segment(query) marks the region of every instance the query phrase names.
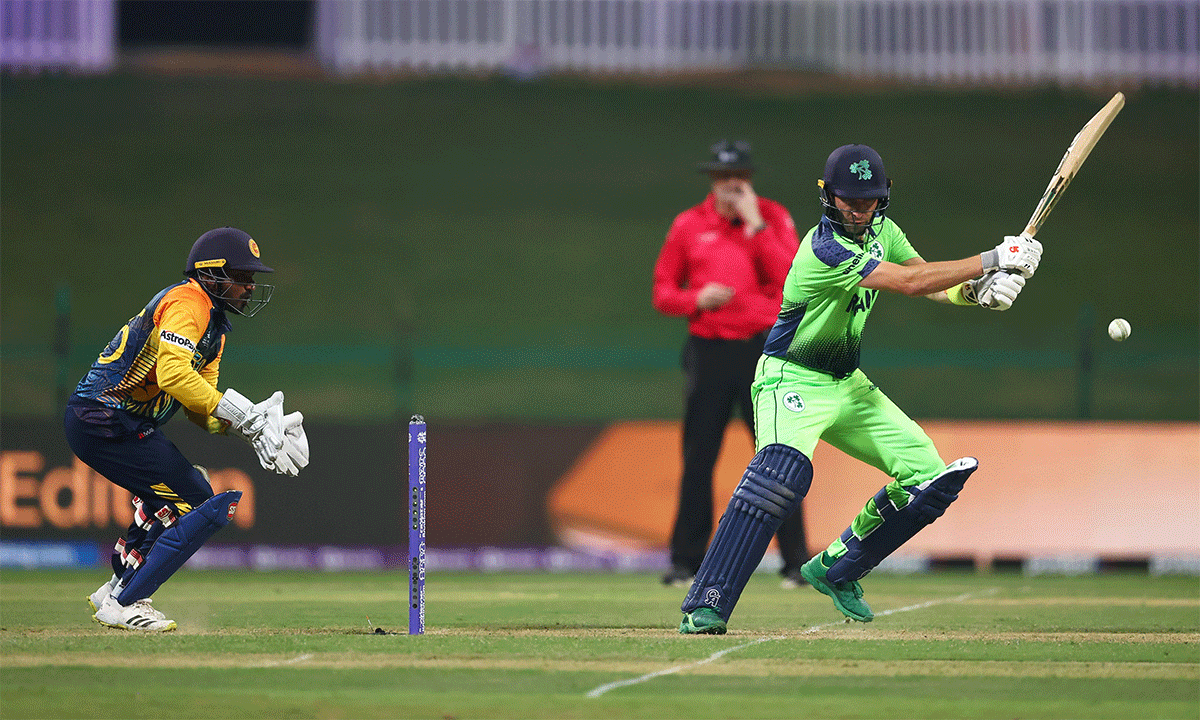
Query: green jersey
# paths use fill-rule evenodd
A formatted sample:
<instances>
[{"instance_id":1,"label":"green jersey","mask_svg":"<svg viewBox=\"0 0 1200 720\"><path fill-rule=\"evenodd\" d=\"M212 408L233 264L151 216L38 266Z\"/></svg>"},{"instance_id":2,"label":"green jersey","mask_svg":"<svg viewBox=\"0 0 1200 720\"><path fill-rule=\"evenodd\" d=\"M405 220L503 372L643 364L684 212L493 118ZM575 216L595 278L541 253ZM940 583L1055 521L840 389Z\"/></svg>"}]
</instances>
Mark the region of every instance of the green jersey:
<instances>
[{"instance_id":1,"label":"green jersey","mask_svg":"<svg viewBox=\"0 0 1200 720\"><path fill-rule=\"evenodd\" d=\"M782 307L766 343L764 354L786 360L840 379L847 377L858 367L862 330L879 291L861 287L857 284L873 271L881 260L899 264L918 256L899 227L890 219L884 217L874 235L868 234L861 245L837 233L828 218L824 218L804 238L796 254L784 284Z\"/></svg>"}]
</instances>

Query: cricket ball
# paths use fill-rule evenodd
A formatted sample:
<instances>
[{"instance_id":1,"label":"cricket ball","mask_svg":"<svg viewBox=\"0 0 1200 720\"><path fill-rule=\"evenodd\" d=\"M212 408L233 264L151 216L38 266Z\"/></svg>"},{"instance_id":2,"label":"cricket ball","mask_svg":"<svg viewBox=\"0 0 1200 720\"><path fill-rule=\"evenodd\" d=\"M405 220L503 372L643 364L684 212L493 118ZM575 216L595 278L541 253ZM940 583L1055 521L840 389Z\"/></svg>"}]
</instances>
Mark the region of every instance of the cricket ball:
<instances>
[{"instance_id":1,"label":"cricket ball","mask_svg":"<svg viewBox=\"0 0 1200 720\"><path fill-rule=\"evenodd\" d=\"M1108 334L1114 340L1119 342L1123 341L1129 337L1131 333L1131 328L1130 324L1126 319L1118 318L1111 321L1108 327Z\"/></svg>"}]
</instances>

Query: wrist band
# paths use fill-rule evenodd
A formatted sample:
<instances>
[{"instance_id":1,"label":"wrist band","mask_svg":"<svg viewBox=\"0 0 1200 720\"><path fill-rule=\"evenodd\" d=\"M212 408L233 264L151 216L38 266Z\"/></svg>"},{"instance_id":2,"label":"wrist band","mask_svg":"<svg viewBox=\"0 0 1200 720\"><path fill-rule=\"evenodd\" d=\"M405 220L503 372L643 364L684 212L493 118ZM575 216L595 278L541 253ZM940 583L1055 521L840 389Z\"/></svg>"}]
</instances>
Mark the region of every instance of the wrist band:
<instances>
[{"instance_id":1,"label":"wrist band","mask_svg":"<svg viewBox=\"0 0 1200 720\"><path fill-rule=\"evenodd\" d=\"M966 306L977 304L965 298L963 293L964 285L962 282L946 290L947 296L950 302L955 305Z\"/></svg>"},{"instance_id":2,"label":"wrist band","mask_svg":"<svg viewBox=\"0 0 1200 720\"><path fill-rule=\"evenodd\" d=\"M980 254L982 269L985 273L991 270L998 269L999 265L999 255L997 249L991 249Z\"/></svg>"}]
</instances>

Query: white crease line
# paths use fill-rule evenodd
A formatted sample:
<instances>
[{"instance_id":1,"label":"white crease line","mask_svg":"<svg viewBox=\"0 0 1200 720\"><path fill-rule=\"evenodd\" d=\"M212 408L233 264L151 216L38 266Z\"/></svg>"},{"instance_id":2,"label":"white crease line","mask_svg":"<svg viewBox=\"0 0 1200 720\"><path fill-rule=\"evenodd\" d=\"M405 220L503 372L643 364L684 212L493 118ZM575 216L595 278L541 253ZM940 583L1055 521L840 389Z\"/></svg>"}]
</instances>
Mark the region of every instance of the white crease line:
<instances>
[{"instance_id":1,"label":"white crease line","mask_svg":"<svg viewBox=\"0 0 1200 720\"><path fill-rule=\"evenodd\" d=\"M708 664L730 653L765 642L786 639L794 636L788 635L782 635L761 638L716 652L702 660L661 670L638 677L614 682L599 686L585 694L589 698L598 697L612 690L645 682L655 678L675 673ZM945 599L929 601L904 607L887 610L877 613L874 617L882 617L902 612L922 609L941 604L961 602L979 596L994 594L998 589L993 588L979 593L968 593ZM845 624L849 619L806 628L801 634L810 634Z\"/></svg>"},{"instance_id":2,"label":"white crease line","mask_svg":"<svg viewBox=\"0 0 1200 720\"><path fill-rule=\"evenodd\" d=\"M883 611L876 614L875 617L882 617L897 613L920 609L942 604L963 602L971 598L995 594L999 588L990 588L990 589L974 593L966 593L953 597L940 600L934 600L899 608ZM810 628L807 632L814 632L819 628Z\"/></svg>"},{"instance_id":3,"label":"white crease line","mask_svg":"<svg viewBox=\"0 0 1200 720\"><path fill-rule=\"evenodd\" d=\"M783 639L788 636L777 636L760 638L756 640L719 651L704 659L686 665L682 665L662 670L635 678L615 682L600 686L587 693L586 697L592 698L600 696L610 690L641 683L657 677L663 676L706 664L712 662L729 653L764 642Z\"/></svg>"},{"instance_id":4,"label":"white crease line","mask_svg":"<svg viewBox=\"0 0 1200 720\"><path fill-rule=\"evenodd\" d=\"M286 666L300 663L310 659L315 656L311 653L307 653L287 660L267 662L256 666L261 668Z\"/></svg>"}]
</instances>

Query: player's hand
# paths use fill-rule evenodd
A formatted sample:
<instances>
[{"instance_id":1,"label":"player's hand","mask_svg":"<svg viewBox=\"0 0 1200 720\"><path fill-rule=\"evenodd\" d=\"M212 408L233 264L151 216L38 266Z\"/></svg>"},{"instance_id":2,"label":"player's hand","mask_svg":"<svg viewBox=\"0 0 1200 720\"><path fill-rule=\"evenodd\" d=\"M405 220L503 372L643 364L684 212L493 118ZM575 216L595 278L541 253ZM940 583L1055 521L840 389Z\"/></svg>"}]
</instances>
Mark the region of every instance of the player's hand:
<instances>
[{"instance_id":1,"label":"player's hand","mask_svg":"<svg viewBox=\"0 0 1200 720\"><path fill-rule=\"evenodd\" d=\"M1001 271L992 271L981 277L968 282L964 297L975 302L985 308L1002 311L1010 308L1026 282L1025 278L1018 274Z\"/></svg>"},{"instance_id":2,"label":"player's hand","mask_svg":"<svg viewBox=\"0 0 1200 720\"><path fill-rule=\"evenodd\" d=\"M283 437L283 446L276 459L276 472L283 475L296 476L309 462L309 448L307 438L302 425L304 416L299 412L294 412L282 417Z\"/></svg>"},{"instance_id":3,"label":"player's hand","mask_svg":"<svg viewBox=\"0 0 1200 720\"><path fill-rule=\"evenodd\" d=\"M278 416L282 418L282 406L284 399L282 392L276 392L266 400L255 404L235 390L227 389L215 409L213 415L227 424L227 429L250 444L254 449L263 468L273 470L276 458L283 444L283 430L280 424L271 420L270 415L277 412Z\"/></svg>"},{"instance_id":4,"label":"player's hand","mask_svg":"<svg viewBox=\"0 0 1200 720\"><path fill-rule=\"evenodd\" d=\"M279 474L295 477L302 467L307 464L307 442L305 438L305 448L303 460L303 465L297 462L301 454L295 449L289 449L289 440L287 432L289 420L293 426L299 426L303 419L300 413L294 413L290 416L284 417L282 402L271 404L266 413L268 425L282 440L282 445L269 465L264 462L263 467Z\"/></svg>"},{"instance_id":5,"label":"player's hand","mask_svg":"<svg viewBox=\"0 0 1200 720\"><path fill-rule=\"evenodd\" d=\"M716 282L709 282L702 287L697 294L696 299L696 305L698 309L704 311L716 309L724 305L730 301L734 294L733 288Z\"/></svg>"},{"instance_id":6,"label":"player's hand","mask_svg":"<svg viewBox=\"0 0 1200 720\"><path fill-rule=\"evenodd\" d=\"M269 468L264 464L265 469L271 469L278 474L294 477L309 463L309 452L307 439L302 425L304 416L299 412L294 412L286 416L283 413L283 404L272 404L267 410L268 426L277 432L282 439L282 445Z\"/></svg>"},{"instance_id":7,"label":"player's hand","mask_svg":"<svg viewBox=\"0 0 1200 720\"><path fill-rule=\"evenodd\" d=\"M982 254L984 273L993 270L1004 270L1017 273L1026 278L1032 277L1039 264L1042 251L1042 244L1032 237L1023 233L1018 236L1006 236L1003 241L992 250Z\"/></svg>"}]
</instances>

